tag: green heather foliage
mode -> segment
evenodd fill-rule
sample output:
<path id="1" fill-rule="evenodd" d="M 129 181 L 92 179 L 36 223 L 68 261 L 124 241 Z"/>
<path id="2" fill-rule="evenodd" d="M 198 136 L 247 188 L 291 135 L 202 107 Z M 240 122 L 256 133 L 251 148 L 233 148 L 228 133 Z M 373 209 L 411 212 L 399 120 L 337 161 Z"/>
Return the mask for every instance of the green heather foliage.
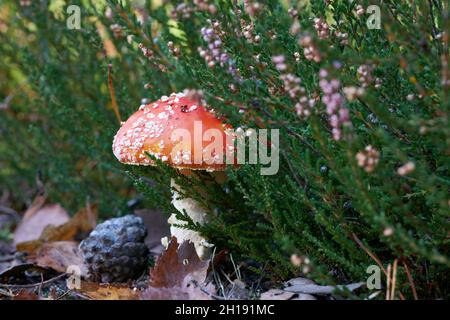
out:
<path id="1" fill-rule="evenodd" d="M 211 214 L 211 223 L 205 226 L 189 225 L 205 234 L 221 250 L 226 248 L 242 260 L 251 258 L 267 277 L 280 280 L 305 274 L 322 283 L 344 283 L 367 280 L 366 268 L 378 260 L 386 268 L 398 258 L 398 289 L 405 298 L 413 298 L 408 271 L 420 298 L 450 297 L 449 214 L 449 152 L 450 148 L 448 56 L 449 1 L 388 0 L 381 3 L 381 29 L 369 29 L 366 23 L 371 14 L 360 11 L 378 1 L 223 1 L 138 1 L 132 5 L 126 1 L 44 1 L 2 1 L 0 9 L 0 99 L 5 102 L 0 109 L 0 186 L 11 191 L 18 205 L 30 200 L 26 190 L 40 177 L 52 201 L 58 201 L 73 212 L 89 201 L 99 203 L 103 217 L 125 214 L 129 209 L 126 202 L 142 193 L 145 199 L 141 205 L 162 207 L 169 214 L 174 211 L 170 204 L 170 177 L 176 177 L 190 196 L 201 202 Z M 208 172 L 186 177 L 160 163 L 159 167 L 131 167 L 118 163 L 111 151 L 112 140 L 119 127 L 108 88 L 108 64 L 122 121 L 137 110 L 143 97 L 150 101 L 187 88 L 201 90 L 204 99 L 234 127 L 280 129 L 280 167 L 277 175 L 261 176 L 259 166 L 245 165 L 227 171 L 228 181 L 219 185 Z M 210 51 L 201 29 L 221 38 L 212 55 L 224 53 L 223 64 L 208 65 Z M 81 7 L 81 30 L 70 30 L 66 24 L 68 3 Z M 290 257 L 295 254 L 304 260 L 300 266 L 292 265 Z M 208 198 L 199 197 L 198 188 L 207 188 Z M 138 46 L 149 48 L 146 57 Z M 362 291 L 360 298 L 368 297 L 369 291 Z"/>

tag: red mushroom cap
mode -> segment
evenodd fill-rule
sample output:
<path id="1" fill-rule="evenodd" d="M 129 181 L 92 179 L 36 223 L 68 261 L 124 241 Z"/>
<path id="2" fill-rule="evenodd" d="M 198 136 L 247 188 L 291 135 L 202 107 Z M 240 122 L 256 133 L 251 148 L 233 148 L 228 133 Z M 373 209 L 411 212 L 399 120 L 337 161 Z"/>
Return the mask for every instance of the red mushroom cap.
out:
<path id="1" fill-rule="evenodd" d="M 113 151 L 118 160 L 123 163 L 137 165 L 154 165 L 154 161 L 147 156 L 146 152 L 175 168 L 186 169 L 211 170 L 209 171 L 222 170 L 226 167 L 225 156 L 227 151 L 234 152 L 234 132 L 231 126 L 224 123 L 214 115 L 213 111 L 208 110 L 201 106 L 198 101 L 181 93 L 172 93 L 169 97 L 165 96 L 153 103 L 143 105 L 124 123 L 115 136 L 113 143 Z M 214 132 L 219 135 L 222 141 L 222 148 L 208 153 L 211 149 L 206 147 L 216 140 L 214 139 L 204 141 L 203 134 L 209 129 L 218 129 Z M 176 139 L 176 133 L 190 132 L 190 142 L 182 138 Z M 202 155 L 198 156 L 199 150 Z"/>

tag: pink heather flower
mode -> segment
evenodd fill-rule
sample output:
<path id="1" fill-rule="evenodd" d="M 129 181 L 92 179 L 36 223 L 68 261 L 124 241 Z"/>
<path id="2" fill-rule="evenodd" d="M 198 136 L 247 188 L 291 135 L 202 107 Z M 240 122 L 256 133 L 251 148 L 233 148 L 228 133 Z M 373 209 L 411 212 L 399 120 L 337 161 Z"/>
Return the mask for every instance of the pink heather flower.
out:
<path id="1" fill-rule="evenodd" d="M 321 70 L 320 68 L 319 74 L 320 78 L 326 78 L 328 76 L 328 72 L 327 70 L 322 68 Z"/>
<path id="2" fill-rule="evenodd" d="M 294 75 L 290 73 L 286 74 L 281 74 L 280 79 L 284 82 L 284 86 L 285 90 L 289 95 L 292 99 L 294 99 L 301 93 L 305 91 L 306 90 L 302 87 L 300 85 L 301 80 L 297 77 Z"/>
<path id="3" fill-rule="evenodd" d="M 244 7 L 245 11 L 249 16 L 253 17 L 257 15 L 262 9 L 263 8 L 262 4 L 257 1 L 253 0 L 244 0 Z"/>
<path id="4" fill-rule="evenodd" d="M 217 65 L 227 69 L 228 73 L 230 73 L 237 82 L 242 82 L 243 80 L 242 76 L 239 75 L 239 70 L 236 68 L 235 63 L 232 59 L 230 59 L 226 51 L 223 47 L 221 37 L 225 33 L 221 30 L 219 21 L 210 21 L 212 27 L 202 27 L 201 32 L 203 39 L 207 44 L 207 49 L 200 47 L 198 49 L 199 55 L 204 58 L 207 64 L 211 69 Z"/>
<path id="5" fill-rule="evenodd" d="M 405 164 L 397 169 L 397 173 L 401 176 L 403 176 L 407 175 L 411 173 L 415 170 L 415 166 L 414 162 L 410 161 Z"/>
<path id="6" fill-rule="evenodd" d="M 386 227 L 383 231 L 383 235 L 386 237 L 392 236 L 394 232 L 393 228 L 391 227 Z"/>
<path id="7" fill-rule="evenodd" d="M 351 126 L 349 111 L 345 104 L 345 100 L 340 92 L 341 84 L 339 80 L 335 79 L 327 80 L 328 72 L 322 69 L 319 73 L 321 80 L 319 81 L 319 85 L 323 93 L 321 101 L 326 106 L 326 112 L 329 116 L 329 123 L 332 128 L 332 135 L 334 140 L 340 140 L 342 137 L 342 128 Z"/>
<path id="8" fill-rule="evenodd" d="M 312 38 L 311 36 L 307 34 L 300 38 L 299 43 L 303 48 L 303 51 L 305 58 L 309 61 L 321 62 L 321 57 L 317 47 L 316 46 L 313 42 Z"/>
<path id="9" fill-rule="evenodd" d="M 344 87 L 343 90 L 344 93 L 347 99 L 347 100 L 352 101 L 356 99 L 358 97 L 360 97 L 364 95 L 365 91 L 363 88 L 352 86 L 348 87 Z"/>
<path id="10" fill-rule="evenodd" d="M 349 41 L 348 37 L 349 39 L 348 33 L 346 33 L 339 31 L 335 31 L 335 35 L 341 45 L 346 45 L 350 42 Z"/>
<path id="11" fill-rule="evenodd" d="M 282 55 L 272 56 L 272 61 L 275 65 L 276 69 L 281 72 L 280 78 L 283 82 L 284 91 L 287 93 L 292 100 L 296 101 L 295 108 L 298 116 L 302 118 L 307 118 L 311 113 L 311 109 L 315 103 L 314 99 L 308 99 L 305 88 L 301 86 L 301 79 L 295 75 L 291 73 L 284 73 L 284 71 L 288 69 L 287 65 L 285 62 L 285 57 Z"/>
<path id="12" fill-rule="evenodd" d="M 343 122 L 348 122 L 349 120 L 349 110 L 346 108 L 341 108 L 339 111 L 339 120 Z"/>
<path id="13" fill-rule="evenodd" d="M 320 18 L 315 18 L 314 21 L 314 27 L 316 30 L 317 34 L 320 39 L 324 39 L 328 38 L 329 34 L 329 27 L 327 23 L 323 20 Z"/>
<path id="14" fill-rule="evenodd" d="M 331 85 L 334 90 L 336 90 L 340 88 L 340 81 L 336 79 L 332 79 L 330 82 Z"/>
<path id="15" fill-rule="evenodd" d="M 330 116 L 330 123 L 332 127 L 337 127 L 339 124 L 339 119 L 337 115 L 334 114 Z"/>
<path id="16" fill-rule="evenodd" d="M 361 84 L 362 88 L 366 88 L 373 83 L 374 79 L 372 74 L 373 72 L 374 66 L 370 64 L 363 64 L 358 67 L 357 72 L 358 79 Z"/>
<path id="17" fill-rule="evenodd" d="M 332 136 L 334 140 L 339 141 L 341 138 L 341 130 L 337 128 L 333 128 L 332 131 Z"/>
<path id="18" fill-rule="evenodd" d="M 365 14 L 365 10 L 362 5 L 357 5 L 356 8 L 356 14 L 359 16 L 361 16 Z"/>
<path id="19" fill-rule="evenodd" d="M 361 151 L 356 154 L 356 158 L 358 166 L 363 168 L 367 173 L 369 173 L 373 172 L 375 168 L 379 161 L 379 152 L 374 148 L 370 145 L 367 145 L 364 151 Z"/>
<path id="20" fill-rule="evenodd" d="M 179 4 L 172 10 L 171 15 L 174 18 L 181 17 L 186 19 L 191 17 L 192 14 L 196 12 L 203 11 L 208 12 L 213 15 L 217 13 L 217 9 L 215 5 L 214 4 L 210 4 L 209 5 L 208 0 L 195 0 L 191 6 L 191 4 L 181 3 Z"/>
<path id="21" fill-rule="evenodd" d="M 288 14 L 293 18 L 294 18 L 298 15 L 298 11 L 295 8 L 291 7 L 288 10 Z"/>

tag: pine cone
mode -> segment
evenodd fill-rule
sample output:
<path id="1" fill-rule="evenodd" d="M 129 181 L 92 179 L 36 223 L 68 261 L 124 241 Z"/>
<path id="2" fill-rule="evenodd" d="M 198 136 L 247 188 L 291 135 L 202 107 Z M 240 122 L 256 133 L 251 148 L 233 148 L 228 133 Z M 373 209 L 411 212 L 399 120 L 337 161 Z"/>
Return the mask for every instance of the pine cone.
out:
<path id="1" fill-rule="evenodd" d="M 130 279 L 140 276 L 147 266 L 148 256 L 148 250 L 144 242 L 147 232 L 142 219 L 138 216 L 128 215 L 123 217 L 110 219 L 100 224 L 91 232 L 89 236 L 80 243 L 80 248 L 82 252 L 88 271 L 89 278 L 94 281 L 105 283 L 118 282 L 124 282 Z"/>

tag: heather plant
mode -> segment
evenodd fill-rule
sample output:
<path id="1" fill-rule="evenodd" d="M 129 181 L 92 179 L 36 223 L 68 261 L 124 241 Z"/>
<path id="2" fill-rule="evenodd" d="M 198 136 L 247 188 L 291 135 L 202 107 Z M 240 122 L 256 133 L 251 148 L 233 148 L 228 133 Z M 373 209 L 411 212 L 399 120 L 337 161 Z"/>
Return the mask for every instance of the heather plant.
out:
<path id="1" fill-rule="evenodd" d="M 80 29 L 68 27 L 67 5 L 59 1 L 6 2 L 1 5 L 0 27 L 1 77 L 0 92 L 4 101 L 0 109 L 0 180 L 5 188 L 11 189 L 19 204 L 26 200 L 26 194 L 17 191 L 32 184 L 38 174 L 51 198 L 75 209 L 88 201 L 98 202 L 103 215 L 121 215 L 130 209 L 125 204 L 139 193 L 144 197 L 142 205 L 158 206 L 171 214 L 169 178 L 174 178 L 183 188 L 185 196 L 197 200 L 210 214 L 210 222 L 204 225 L 194 224 L 183 212 L 177 215 L 216 245 L 217 250 L 227 249 L 242 261 L 250 261 L 253 270 L 274 281 L 296 276 L 310 277 L 321 283 L 332 284 L 366 281 L 368 267 L 375 265 L 380 268 L 384 285 L 394 269 L 397 280 L 396 298 L 449 298 L 449 146 L 450 142 L 448 56 L 449 7 L 447 1 L 238 1 L 160 1 L 71 2 L 80 9 Z M 248 164 L 226 170 L 226 182 L 217 183 L 212 173 L 206 171 L 186 177 L 157 159 L 158 167 L 135 167 L 120 165 L 111 152 L 113 137 L 123 121 L 143 104 L 188 88 L 233 126 L 245 132 L 252 128 L 280 129 L 279 149 L 280 167 L 275 175 L 261 175 L 260 165 Z M 362 290 L 359 297 L 365 298 L 372 292 Z"/>

